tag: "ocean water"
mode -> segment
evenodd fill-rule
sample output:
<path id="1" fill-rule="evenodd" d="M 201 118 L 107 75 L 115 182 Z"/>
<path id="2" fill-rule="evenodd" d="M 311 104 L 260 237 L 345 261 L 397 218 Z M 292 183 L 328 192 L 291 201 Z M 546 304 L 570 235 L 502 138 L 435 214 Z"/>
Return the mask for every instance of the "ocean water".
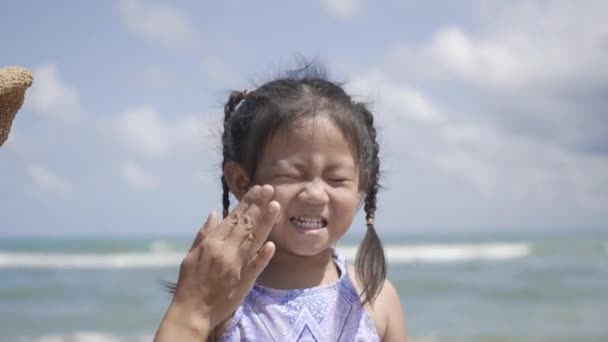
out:
<path id="1" fill-rule="evenodd" d="M 477 234 L 445 236 L 395 236 L 383 238 L 389 261 L 389 277 L 398 290 L 406 313 L 409 340 L 413 342 L 504 341 L 608 341 L 608 232 L 578 233 L 488 234 L 481 236 Z M 111 238 L 80 239 L 56 238 L 2 238 L 0 242 L 0 341 L 81 342 L 150 341 L 171 298 L 162 288 L 159 281 L 176 279 L 179 264 L 189 244 L 189 239 Z M 356 241 L 352 240 L 338 244 L 339 252 L 352 259 L 356 249 Z"/>

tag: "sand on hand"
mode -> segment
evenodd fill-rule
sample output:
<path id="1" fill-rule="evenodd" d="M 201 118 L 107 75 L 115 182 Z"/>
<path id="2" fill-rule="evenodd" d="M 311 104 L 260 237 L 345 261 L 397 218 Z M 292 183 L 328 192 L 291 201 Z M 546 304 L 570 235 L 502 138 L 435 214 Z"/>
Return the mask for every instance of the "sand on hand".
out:
<path id="1" fill-rule="evenodd" d="M 26 89 L 32 84 L 33 78 L 30 71 L 21 67 L 4 67 L 0 69 L 0 145 L 1 147 L 8 138 L 12 124 L 17 112 L 21 107 L 24 101 L 25 93 Z"/>

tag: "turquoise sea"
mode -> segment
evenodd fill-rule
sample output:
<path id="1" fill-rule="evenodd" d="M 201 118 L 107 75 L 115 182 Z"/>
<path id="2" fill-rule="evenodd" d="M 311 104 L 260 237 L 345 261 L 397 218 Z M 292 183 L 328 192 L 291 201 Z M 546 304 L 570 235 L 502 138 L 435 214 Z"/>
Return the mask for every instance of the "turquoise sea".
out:
<path id="1" fill-rule="evenodd" d="M 389 277 L 398 289 L 408 322 L 409 340 L 414 342 L 501 341 L 608 341 L 608 232 L 536 233 L 506 233 L 384 236 L 389 262 Z M 150 341 L 170 299 L 160 285 L 160 280 L 176 280 L 178 266 L 190 242 L 187 238 L 1 238 L 0 243 L 0 341 L 73 342 Z M 353 256 L 357 241 L 352 239 L 339 244 L 338 250 L 349 258 Z"/>

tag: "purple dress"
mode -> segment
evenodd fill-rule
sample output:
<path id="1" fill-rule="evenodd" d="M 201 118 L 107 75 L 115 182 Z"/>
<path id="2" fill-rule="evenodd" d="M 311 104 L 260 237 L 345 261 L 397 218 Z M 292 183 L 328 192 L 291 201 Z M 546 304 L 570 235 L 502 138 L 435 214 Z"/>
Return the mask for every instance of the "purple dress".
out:
<path id="1" fill-rule="evenodd" d="M 269 288 L 256 284 L 236 312 L 232 320 L 225 329 L 224 335 L 219 339 L 223 342 L 250 341 L 331 342 L 337 341 L 350 342 L 363 342 L 380 341 L 372 320 L 360 302 L 357 291 L 349 278 L 345 260 L 341 257 L 334 254 L 334 260 L 341 272 L 341 276 L 336 283 L 313 288 L 286 290 L 281 290 Z"/>

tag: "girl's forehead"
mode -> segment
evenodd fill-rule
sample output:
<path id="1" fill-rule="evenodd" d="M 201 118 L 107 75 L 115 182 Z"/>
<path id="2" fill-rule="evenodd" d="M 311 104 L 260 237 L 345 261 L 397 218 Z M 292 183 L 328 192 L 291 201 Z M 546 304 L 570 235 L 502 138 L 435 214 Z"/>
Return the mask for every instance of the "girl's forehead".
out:
<path id="1" fill-rule="evenodd" d="M 285 123 L 280 126 L 268 143 L 270 144 L 291 145 L 296 142 L 298 147 L 306 147 L 310 144 L 320 141 L 324 141 L 328 142 L 337 143 L 343 142 L 348 144 L 348 141 L 342 131 L 334 121 L 325 115 L 301 117 L 294 121 Z M 308 143 L 303 146 L 298 145 L 302 143 Z"/>
<path id="2" fill-rule="evenodd" d="M 321 134 L 334 134 L 337 130 L 342 138 L 343 135 L 341 129 L 327 114 L 319 113 L 321 114 L 303 116 L 294 120 L 283 123 L 275 133 L 290 136 L 317 136 Z"/>
<path id="3" fill-rule="evenodd" d="M 355 156 L 353 145 L 333 120 L 326 116 L 303 117 L 291 123 L 282 125 L 267 143 L 264 149 L 264 160 L 273 163 L 280 159 L 290 158 L 305 159 L 313 156 L 322 157 L 328 160 L 336 160 L 354 162 Z"/>

